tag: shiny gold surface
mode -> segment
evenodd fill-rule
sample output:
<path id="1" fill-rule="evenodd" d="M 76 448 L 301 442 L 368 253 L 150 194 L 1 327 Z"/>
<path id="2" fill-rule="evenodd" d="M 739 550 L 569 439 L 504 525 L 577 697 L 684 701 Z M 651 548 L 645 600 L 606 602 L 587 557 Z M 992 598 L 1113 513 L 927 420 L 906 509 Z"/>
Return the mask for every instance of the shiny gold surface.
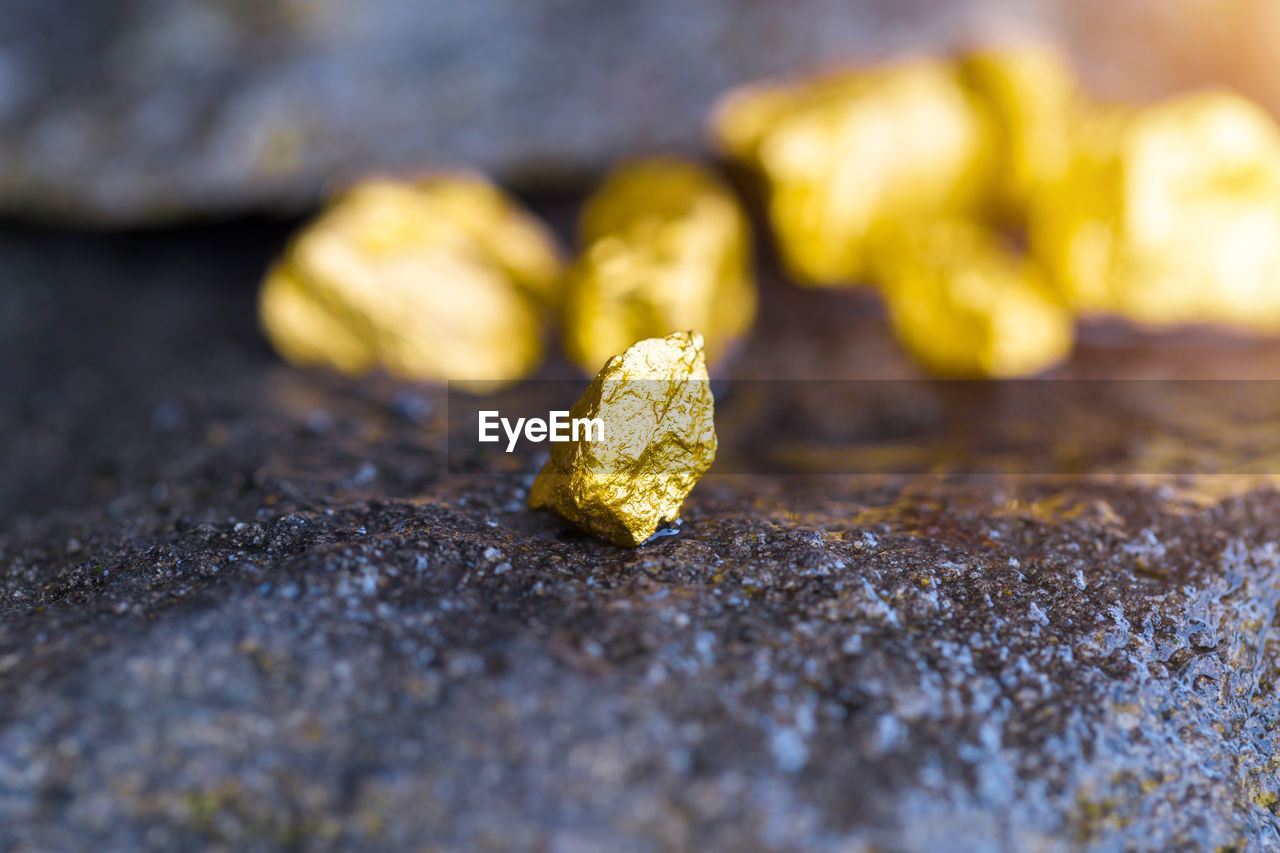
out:
<path id="1" fill-rule="evenodd" d="M 1043 198 L 1032 219 L 1031 244 L 1074 307 L 1083 312 L 1116 312 L 1143 324 L 1222 323 L 1263 331 L 1280 330 L 1280 134 L 1271 118 L 1257 106 L 1233 94 L 1213 92 L 1188 95 L 1151 108 L 1100 107 L 1085 114 L 1073 129 L 1071 162 L 1061 182 Z"/>
<path id="2" fill-rule="evenodd" d="M 407 378 L 423 380 L 513 381 L 529 373 L 541 361 L 544 313 L 556 300 L 561 265 L 550 233 L 491 185 L 474 175 L 434 176 L 415 183 L 370 179 L 339 196 L 327 210 L 297 236 L 263 282 L 259 303 L 262 326 L 283 357 L 297 364 L 320 364 L 355 375 L 378 367 Z"/>
<path id="3" fill-rule="evenodd" d="M 566 288 L 565 347 L 571 358 L 593 373 L 610 357 L 638 339 L 659 336 L 681 329 L 698 328 L 705 337 L 707 358 L 713 363 L 750 328 L 756 312 L 756 292 L 750 269 L 749 233 L 746 218 L 733 194 L 710 171 L 687 161 L 665 158 L 636 161 L 615 169 L 586 204 L 579 223 L 583 252 L 570 272 Z"/>
<path id="4" fill-rule="evenodd" d="M 712 398 L 700 333 L 682 332 L 641 341 L 609 360 L 571 411 L 571 418 L 601 418 L 604 426 L 603 440 L 554 444 L 550 460 L 535 481 L 529 496 L 530 507 L 552 509 L 583 529 L 621 546 L 638 546 L 652 537 L 663 520 L 674 522 L 687 495 L 714 460 L 716 449 Z"/>
<path id="5" fill-rule="evenodd" d="M 868 270 L 868 250 L 879 230 L 943 214 L 972 212 L 987 202 L 995 159 L 993 125 L 986 109 L 967 87 L 957 67 L 939 60 L 922 59 L 872 69 L 851 71 L 807 81 L 759 85 L 733 92 L 721 102 L 712 121 L 711 134 L 722 150 L 758 170 L 766 185 L 769 216 L 781 252 L 791 274 L 804 283 L 826 285 L 862 280 Z"/>
<path id="6" fill-rule="evenodd" d="M 974 223 L 962 221 L 939 221 L 904 229 L 885 241 L 877 273 L 895 334 L 916 359 L 937 374 L 961 377 L 1010 377 L 1034 374 L 1066 358 L 1071 351 L 1074 321 L 1067 307 L 1052 294 L 1035 264 L 1005 248 L 995 232 Z"/>

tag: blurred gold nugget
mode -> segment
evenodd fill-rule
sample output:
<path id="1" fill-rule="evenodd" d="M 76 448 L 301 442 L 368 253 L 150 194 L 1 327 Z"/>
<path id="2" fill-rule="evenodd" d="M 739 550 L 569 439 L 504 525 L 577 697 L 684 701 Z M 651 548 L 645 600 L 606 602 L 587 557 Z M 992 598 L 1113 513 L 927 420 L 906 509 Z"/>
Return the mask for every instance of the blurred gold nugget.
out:
<path id="1" fill-rule="evenodd" d="M 282 259 L 268 273 L 259 296 L 260 322 L 274 346 L 289 361 L 303 365 L 324 365 L 352 375 L 378 368 L 415 380 L 514 381 L 533 371 L 542 357 L 544 320 L 556 301 L 562 265 L 552 237 L 544 227 L 481 177 L 464 174 L 435 176 L 412 183 L 372 178 L 337 196 L 328 209 L 294 238 Z"/>
<path id="2" fill-rule="evenodd" d="M 681 332 L 637 342 L 621 354 L 609 359 L 571 411 L 570 418 L 599 418 L 604 424 L 603 440 L 554 443 L 550 460 L 535 481 L 529 496 L 529 507 L 552 509 L 579 527 L 620 546 L 638 546 L 654 536 L 661 522 L 677 520 L 683 501 L 714 460 L 717 447 L 711 391 L 700 333 Z"/>
<path id="3" fill-rule="evenodd" d="M 1004 220 L 1023 223 L 1033 199 L 1060 181 L 1069 159 L 1069 128 L 1082 97 L 1073 71 L 1062 54 L 1048 45 L 1020 44 L 970 52 L 958 60 L 964 85 L 979 99 L 991 121 L 999 165 L 992 175 L 993 210 Z"/>
<path id="4" fill-rule="evenodd" d="M 993 230 L 972 222 L 956 220 L 923 223 L 898 232 L 885 242 L 877 272 L 896 337 L 918 361 L 938 374 L 959 377 L 1013 377 L 1038 373 L 1069 356 L 1073 339 L 1073 318 L 1068 308 L 1053 294 L 1035 264 L 1006 248 Z"/>
<path id="5" fill-rule="evenodd" d="M 1280 132 L 1269 115 L 1252 103 L 1231 93 L 1213 92 L 1184 96 L 1153 107 L 1099 107 L 1085 113 L 1072 130 L 1072 158 L 1062 180 L 1037 209 L 1031 224 L 1032 246 L 1077 311 L 1119 313 L 1146 325 L 1217 322 L 1266 331 L 1280 329 Z"/>
<path id="6" fill-rule="evenodd" d="M 867 274 L 875 232 L 917 219 L 974 211 L 988 201 L 995 162 L 994 131 L 990 117 L 955 65 L 938 60 L 921 59 L 790 83 L 765 83 L 733 92 L 720 103 L 712 122 L 712 134 L 720 149 L 758 170 L 766 184 L 769 215 L 783 258 L 792 275 L 806 284 L 828 285 L 856 281 Z"/>
<path id="7" fill-rule="evenodd" d="M 497 263 L 514 283 L 548 308 L 558 308 L 561 302 L 564 265 L 562 256 L 550 231 L 536 218 L 517 204 L 494 184 L 477 175 L 467 173 L 426 177 L 415 184 L 438 208 L 441 216 L 462 229 L 491 260 Z"/>
<path id="8" fill-rule="evenodd" d="M 748 223 L 737 199 L 711 172 L 693 163 L 668 157 L 633 161 L 614 170 L 585 205 L 579 225 L 582 254 L 570 272 L 566 287 L 565 346 L 570 357 L 588 371 L 598 370 L 610 356 L 637 340 L 688 328 L 703 329 L 708 359 L 714 363 L 750 328 L 756 313 L 756 289 L 752 278 Z"/>

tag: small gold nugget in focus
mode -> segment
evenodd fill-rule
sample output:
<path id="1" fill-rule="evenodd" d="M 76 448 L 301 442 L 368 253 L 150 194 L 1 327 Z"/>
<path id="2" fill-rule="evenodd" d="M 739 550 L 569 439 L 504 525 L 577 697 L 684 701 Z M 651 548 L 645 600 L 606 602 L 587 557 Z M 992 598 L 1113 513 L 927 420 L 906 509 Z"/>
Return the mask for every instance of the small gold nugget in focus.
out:
<path id="1" fill-rule="evenodd" d="M 1115 312 L 1149 325 L 1216 322 L 1266 331 L 1280 330 L 1280 132 L 1265 111 L 1239 96 L 1217 92 L 1184 96 L 1151 108 L 1097 107 L 1074 124 L 1071 162 L 1062 180 L 1034 211 L 1031 226 L 1031 245 L 1075 309 L 1086 312 Z"/>
<path id="2" fill-rule="evenodd" d="M 581 257 L 570 272 L 566 295 L 565 346 L 569 355 L 587 371 L 596 372 L 610 356 L 637 340 L 688 328 L 703 329 L 708 360 L 714 364 L 749 328 L 755 317 L 756 292 L 750 269 L 749 233 L 746 218 L 736 198 L 711 172 L 693 163 L 674 159 L 661 158 L 632 162 L 613 171 L 586 205 L 580 221 Z"/>
<path id="3" fill-rule="evenodd" d="M 791 274 L 805 283 L 827 285 L 859 280 L 868 272 L 868 249 L 877 230 L 946 213 L 966 213 L 988 202 L 995 157 L 993 127 L 984 107 L 967 87 L 957 67 L 939 60 L 918 60 L 788 84 L 762 84 L 731 93 L 716 110 L 711 133 L 722 150 L 760 172 L 766 186 L 770 219 L 784 260 Z"/>
<path id="4" fill-rule="evenodd" d="M 1067 357 L 1072 346 L 1073 324 L 1069 310 L 1051 292 L 1035 265 L 1004 247 L 995 233 L 978 224 L 956 220 L 917 225 L 893 236 L 881 254 L 879 279 L 897 338 L 920 362 L 938 374 L 960 377 L 1014 377 L 1036 373 Z"/>
<path id="5" fill-rule="evenodd" d="M 379 179 L 362 182 L 339 196 L 326 211 L 297 236 L 264 281 L 259 300 L 261 323 L 276 349 L 292 363 L 326 365 L 352 375 L 379 368 L 410 379 L 437 380 L 513 381 L 533 371 L 542 357 L 545 316 L 556 301 L 562 264 L 552 237 L 541 224 L 481 177 L 463 174 L 434 177 L 411 183 Z"/>
<path id="6" fill-rule="evenodd" d="M 680 332 L 637 342 L 620 355 L 610 358 L 570 413 L 571 418 L 599 418 L 604 424 L 603 440 L 554 444 L 549 462 L 536 479 L 529 496 L 529 507 L 552 509 L 581 528 L 621 546 L 639 546 L 655 534 L 661 522 L 675 520 L 688 493 L 713 462 L 717 448 L 711 392 L 700 333 Z"/>

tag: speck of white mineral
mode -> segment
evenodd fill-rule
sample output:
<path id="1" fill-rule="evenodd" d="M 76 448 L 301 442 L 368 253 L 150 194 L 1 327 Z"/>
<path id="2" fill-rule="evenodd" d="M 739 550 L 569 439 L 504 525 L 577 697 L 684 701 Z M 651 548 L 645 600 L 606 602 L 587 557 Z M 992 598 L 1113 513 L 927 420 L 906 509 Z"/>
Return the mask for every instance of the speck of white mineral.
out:
<path id="1" fill-rule="evenodd" d="M 770 750 L 779 769 L 785 772 L 796 772 L 800 770 L 807 764 L 809 756 L 809 749 L 801 735 L 792 728 L 779 728 L 773 732 L 770 738 Z"/>

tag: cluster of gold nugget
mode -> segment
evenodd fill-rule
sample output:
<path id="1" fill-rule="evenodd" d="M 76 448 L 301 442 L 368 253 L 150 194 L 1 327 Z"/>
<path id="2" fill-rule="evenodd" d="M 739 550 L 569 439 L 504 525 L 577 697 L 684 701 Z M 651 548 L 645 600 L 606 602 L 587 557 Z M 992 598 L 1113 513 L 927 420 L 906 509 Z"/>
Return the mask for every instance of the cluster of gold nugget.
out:
<path id="1" fill-rule="evenodd" d="M 880 288 L 898 338 L 923 364 L 943 375 L 1014 376 L 1039 372 L 1069 354 L 1076 315 L 1109 311 L 1145 324 L 1220 323 L 1260 330 L 1280 330 L 1280 132 L 1261 108 L 1226 92 L 1192 94 L 1147 107 L 1099 104 L 1083 95 L 1065 62 L 1048 48 L 1019 48 L 971 53 L 953 60 L 922 58 L 813 78 L 753 85 L 725 96 L 710 122 L 717 147 L 759 175 L 780 255 L 796 281 L 821 287 L 869 281 Z M 683 160 L 653 159 L 622 165 L 583 207 L 577 260 L 566 268 L 548 230 L 488 181 L 473 175 L 443 175 L 416 182 L 368 181 L 349 190 L 296 239 L 263 288 L 260 311 L 268 335 L 287 358 L 356 373 L 378 368 L 412 378 L 515 381 L 538 366 L 553 319 L 560 318 L 566 353 L 589 372 L 637 340 L 697 328 L 712 364 L 725 358 L 754 322 L 756 307 L 746 216 L 732 192 L 709 169 Z"/>
<path id="2" fill-rule="evenodd" d="M 264 281 L 259 306 L 264 329 L 279 351 L 293 363 L 325 365 L 354 375 L 378 368 L 407 378 L 456 382 L 481 392 L 528 375 L 541 361 L 546 330 L 555 314 L 563 315 L 566 353 L 586 369 L 600 372 L 571 414 L 602 421 L 604 435 L 557 445 L 530 493 L 530 506 L 555 510 L 583 529 L 619 545 L 636 546 L 652 537 L 664 521 L 675 521 L 686 496 L 714 460 L 716 445 L 706 354 L 721 358 L 750 327 L 757 309 L 746 218 L 736 198 L 710 171 L 687 161 L 655 159 L 628 163 L 611 175 L 585 207 L 581 220 L 582 253 L 567 271 L 549 231 L 488 181 L 470 174 L 439 175 L 410 182 L 370 179 L 351 188 L 296 237 Z"/>
<path id="3" fill-rule="evenodd" d="M 752 86 L 726 96 L 712 121 L 713 136 L 721 150 L 759 173 L 781 255 L 795 279 L 815 286 L 870 282 L 880 287 L 899 339 L 925 365 L 945 375 L 1014 376 L 1038 372 L 1069 354 L 1076 314 L 1115 312 L 1143 324 L 1221 323 L 1263 330 L 1280 329 L 1280 132 L 1261 108 L 1226 92 L 1192 94 L 1150 107 L 1099 104 L 1082 95 L 1067 65 L 1050 49 L 1024 48 L 976 53 L 951 61 L 924 59 L 805 80 Z"/>
<path id="4" fill-rule="evenodd" d="M 280 352 L 294 363 L 325 365 L 353 375 L 379 369 L 410 379 L 458 382 L 489 390 L 526 376 L 540 364 L 549 327 L 561 316 L 566 352 L 589 372 L 639 339 L 690 329 L 702 331 L 712 361 L 724 355 L 752 324 L 757 306 L 746 217 L 736 198 L 710 170 L 690 162 L 659 158 L 626 164 L 611 174 L 583 210 L 580 259 L 566 270 L 551 232 L 489 181 L 470 173 L 438 175 L 416 181 L 366 180 L 338 196 L 293 242 L 268 274 L 259 297 L 264 330 Z"/>
<path id="5" fill-rule="evenodd" d="M 880 288 L 895 335 L 922 364 L 942 375 L 1006 377 L 1038 373 L 1069 355 L 1078 314 L 1114 312 L 1144 324 L 1220 323 L 1260 330 L 1280 330 L 1280 132 L 1267 114 L 1242 98 L 1222 92 L 1188 95 L 1154 106 L 1103 105 L 1084 97 L 1067 65 L 1051 50 L 1029 48 L 974 53 L 954 59 L 918 59 L 820 77 L 750 86 L 725 97 L 710 120 L 715 145 L 757 176 L 780 254 L 794 280 L 817 287 L 869 282 Z M 266 333 L 286 359 L 358 374 L 377 368 L 412 379 L 451 380 L 488 388 L 525 377 L 540 364 L 548 334 L 558 318 L 566 354 L 586 370 L 600 372 L 572 414 L 604 421 L 604 440 L 557 445 L 529 498 L 618 545 L 640 545 L 677 514 L 686 495 L 714 458 L 716 445 L 706 364 L 724 359 L 755 321 L 756 303 L 747 217 L 735 196 L 712 171 L 688 161 L 658 158 L 625 164 L 609 175 L 582 211 L 577 259 L 566 265 L 548 229 L 482 176 L 449 173 L 413 181 L 369 180 L 350 188 L 293 241 L 262 286 L 259 311 Z"/>

